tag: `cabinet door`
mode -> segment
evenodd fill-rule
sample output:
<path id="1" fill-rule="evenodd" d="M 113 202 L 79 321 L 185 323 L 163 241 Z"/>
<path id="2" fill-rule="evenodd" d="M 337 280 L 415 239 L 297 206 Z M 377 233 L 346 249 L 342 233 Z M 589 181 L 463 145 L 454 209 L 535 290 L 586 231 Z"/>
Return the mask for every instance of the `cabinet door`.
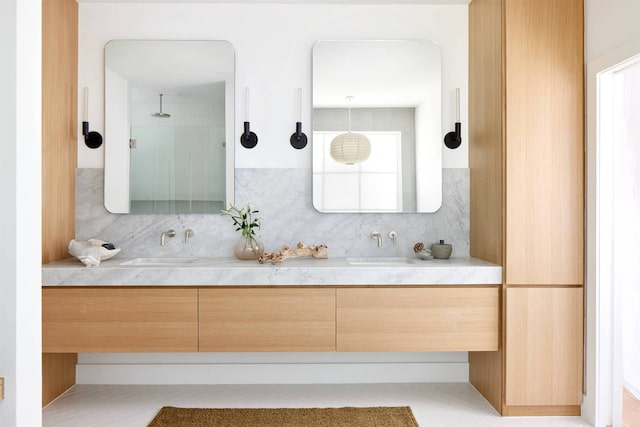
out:
<path id="1" fill-rule="evenodd" d="M 505 234 L 506 281 L 507 285 L 583 285 L 584 185 L 584 107 L 583 0 L 542 1 L 536 0 L 505 0 L 503 9 L 504 35 L 505 132 L 506 214 Z M 480 246 L 487 243 L 479 240 Z"/>
<path id="2" fill-rule="evenodd" d="M 580 286 L 571 288 L 506 288 L 506 313 L 505 404 L 512 406 L 545 406 L 580 405 L 582 396 L 583 338 L 583 290 Z"/>
<path id="3" fill-rule="evenodd" d="M 170 352 L 197 351 L 197 289 L 149 288 L 56 288 L 43 288 L 43 352 L 59 353 L 76 352 Z"/>
<path id="4" fill-rule="evenodd" d="M 335 289 L 307 288 L 247 288 L 245 289 L 200 289 L 199 300 L 199 351 L 335 351 Z"/>
<path id="5" fill-rule="evenodd" d="M 497 351 L 499 342 L 499 287 L 438 287 L 414 288 L 349 288 L 337 290 L 337 351 Z"/>

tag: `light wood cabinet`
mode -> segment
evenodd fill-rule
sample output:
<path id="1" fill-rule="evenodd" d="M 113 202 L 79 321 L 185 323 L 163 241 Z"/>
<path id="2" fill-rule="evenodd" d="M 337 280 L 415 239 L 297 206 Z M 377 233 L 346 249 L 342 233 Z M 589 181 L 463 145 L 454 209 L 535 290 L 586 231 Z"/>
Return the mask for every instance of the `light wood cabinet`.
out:
<path id="1" fill-rule="evenodd" d="M 335 288 L 269 288 L 217 289 L 200 289 L 199 302 L 199 351 L 335 351 Z"/>
<path id="2" fill-rule="evenodd" d="M 198 350 L 198 324 L 197 289 L 153 288 L 67 288 L 43 288 L 42 319 L 43 353 L 110 352 L 152 352 L 157 351 L 186 352 Z"/>
<path id="3" fill-rule="evenodd" d="M 584 227 L 584 109 L 583 0 L 544 1 L 536 0 L 472 0 L 469 7 L 469 158 L 471 172 L 470 241 L 471 255 L 503 266 L 502 312 L 503 329 L 502 346 L 498 352 L 470 352 L 470 381 L 498 411 L 505 415 L 571 415 L 579 413 L 582 379 L 582 306 Z"/>
<path id="4" fill-rule="evenodd" d="M 506 339 L 505 376 L 505 402 L 509 407 L 528 405 L 548 406 L 553 405 L 580 405 L 582 397 L 582 321 L 583 315 L 582 288 L 508 288 L 506 296 Z"/>
<path id="5" fill-rule="evenodd" d="M 387 288 L 349 288 L 337 290 L 337 351 L 442 351 L 497 350 L 499 341 L 499 287 L 469 287 Z"/>
<path id="6" fill-rule="evenodd" d="M 584 141 L 584 107 L 583 0 L 544 1 L 534 0 L 504 0 L 504 27 L 505 149 L 506 260 L 506 283 L 510 285 L 574 285 L 583 283 Z"/>
<path id="7" fill-rule="evenodd" d="M 93 352 L 158 352 L 199 351 L 204 352 L 261 351 L 494 351 L 498 349 L 500 338 L 500 287 L 487 286 L 364 287 L 248 287 L 170 288 L 166 287 L 112 288 L 47 287 L 43 289 L 43 352 L 48 353 Z"/>

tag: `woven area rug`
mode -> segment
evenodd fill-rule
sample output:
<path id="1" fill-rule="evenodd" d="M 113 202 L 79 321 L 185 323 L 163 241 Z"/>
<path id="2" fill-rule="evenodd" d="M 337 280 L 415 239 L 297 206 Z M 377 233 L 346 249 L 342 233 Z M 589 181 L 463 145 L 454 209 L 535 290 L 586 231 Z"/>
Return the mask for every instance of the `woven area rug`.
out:
<path id="1" fill-rule="evenodd" d="M 275 409 L 259 408 L 242 409 L 228 408 L 187 408 L 163 407 L 147 427 L 200 427 L 213 426 L 236 427 L 256 426 L 265 427 L 320 427 L 419 427 L 410 408 L 406 407 L 354 407 L 332 408 L 279 408 Z"/>

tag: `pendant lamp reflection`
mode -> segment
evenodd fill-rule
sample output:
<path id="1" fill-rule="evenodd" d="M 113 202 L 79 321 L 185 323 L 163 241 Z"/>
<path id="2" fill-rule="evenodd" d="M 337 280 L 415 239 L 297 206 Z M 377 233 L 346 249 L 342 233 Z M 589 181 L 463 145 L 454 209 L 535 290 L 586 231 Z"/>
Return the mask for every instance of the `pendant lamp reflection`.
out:
<path id="1" fill-rule="evenodd" d="M 369 140 L 365 135 L 351 132 L 351 101 L 354 96 L 346 96 L 349 102 L 348 113 L 348 132 L 336 136 L 332 141 L 330 145 L 330 156 L 337 162 L 350 165 L 364 161 L 369 158 L 371 150 L 371 145 Z"/>

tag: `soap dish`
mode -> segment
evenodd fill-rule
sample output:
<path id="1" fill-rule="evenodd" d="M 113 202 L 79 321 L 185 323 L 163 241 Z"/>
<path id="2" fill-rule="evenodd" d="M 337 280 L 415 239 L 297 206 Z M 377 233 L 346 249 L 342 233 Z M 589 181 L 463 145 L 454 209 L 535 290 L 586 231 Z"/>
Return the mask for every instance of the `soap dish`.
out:
<path id="1" fill-rule="evenodd" d="M 431 260 L 434 258 L 432 254 L 431 250 L 427 249 L 423 249 L 423 250 L 416 252 L 415 253 L 418 258 L 422 260 Z"/>
<path id="2" fill-rule="evenodd" d="M 420 259 L 425 260 L 429 260 L 433 259 L 433 254 L 431 250 L 424 247 L 424 244 L 421 242 L 419 242 L 414 245 L 413 249 L 416 256 Z"/>

